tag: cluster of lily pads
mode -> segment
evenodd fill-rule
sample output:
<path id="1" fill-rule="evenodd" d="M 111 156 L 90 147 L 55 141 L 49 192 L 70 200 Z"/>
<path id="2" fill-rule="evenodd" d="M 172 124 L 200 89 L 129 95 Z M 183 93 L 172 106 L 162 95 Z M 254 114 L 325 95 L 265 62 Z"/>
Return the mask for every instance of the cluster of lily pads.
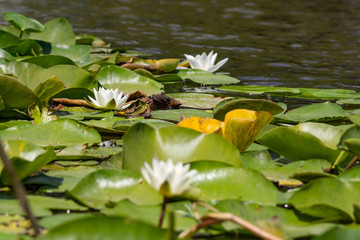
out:
<path id="1" fill-rule="evenodd" d="M 351 90 L 272 87 L 241 85 L 238 80 L 226 74 L 215 73 L 227 59 L 215 64 L 216 56 L 213 52 L 195 56 L 185 55 L 186 59 L 150 59 L 140 53 L 121 48 L 113 48 L 97 37 L 89 35 L 75 35 L 69 22 L 61 17 L 43 23 L 16 13 L 3 13 L 3 17 L 10 25 L 0 25 L 0 137 L 6 151 L 27 191 L 27 198 L 41 227 L 41 236 L 35 236 L 31 226 L 12 191 L 12 185 L 5 169 L 1 165 L 0 184 L 0 239 L 95 239 L 119 239 L 122 235 L 132 239 L 170 239 L 200 237 L 205 239 L 218 236 L 222 239 L 246 239 L 253 235 L 268 239 L 357 239 L 360 235 L 360 168 L 357 163 L 360 152 L 360 94 Z M 182 91 L 186 89 L 206 89 L 207 84 L 216 90 L 216 94 Z M 299 98 L 306 99 L 300 107 L 292 103 Z M 180 107 L 169 103 L 181 101 Z"/>

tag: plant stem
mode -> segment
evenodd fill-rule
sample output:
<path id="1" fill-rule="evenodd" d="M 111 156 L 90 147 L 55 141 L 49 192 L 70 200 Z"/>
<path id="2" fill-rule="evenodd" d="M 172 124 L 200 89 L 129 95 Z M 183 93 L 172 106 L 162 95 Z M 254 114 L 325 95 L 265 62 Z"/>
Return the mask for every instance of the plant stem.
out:
<path id="1" fill-rule="evenodd" d="M 231 221 L 241 226 L 254 234 L 259 237 L 263 239 L 272 240 L 282 240 L 282 238 L 276 236 L 271 234 L 271 233 L 265 231 L 251 223 L 231 213 L 227 213 L 217 212 L 216 213 L 212 213 L 206 214 L 203 218 L 202 222 L 181 233 L 178 237 L 180 238 L 184 238 L 189 236 L 194 233 L 201 228 L 224 221 Z"/>
<path id="2" fill-rule="evenodd" d="M 159 220 L 158 225 L 159 228 L 162 228 L 162 224 L 164 219 L 166 207 L 167 202 L 167 198 L 165 195 L 163 199 L 162 207 Z"/>
<path id="3" fill-rule="evenodd" d="M 36 219 L 33 214 L 26 198 L 26 193 L 24 187 L 17 176 L 15 169 L 12 163 L 7 156 L 1 140 L 0 141 L 0 156 L 2 160 L 4 167 L 5 171 L 6 171 L 11 183 L 12 183 L 13 188 L 21 206 L 29 219 L 34 230 L 35 236 L 38 236 L 40 233 L 40 228 L 38 224 Z"/>
<path id="4" fill-rule="evenodd" d="M 342 173 L 348 170 L 358 161 L 359 157 L 360 156 L 355 156 L 351 161 L 345 168 Z"/>
<path id="5" fill-rule="evenodd" d="M 337 158 L 332 166 L 332 169 L 334 169 L 336 165 L 340 163 L 343 159 L 345 154 L 347 154 L 347 152 L 342 150 L 341 151 L 337 157 Z"/>

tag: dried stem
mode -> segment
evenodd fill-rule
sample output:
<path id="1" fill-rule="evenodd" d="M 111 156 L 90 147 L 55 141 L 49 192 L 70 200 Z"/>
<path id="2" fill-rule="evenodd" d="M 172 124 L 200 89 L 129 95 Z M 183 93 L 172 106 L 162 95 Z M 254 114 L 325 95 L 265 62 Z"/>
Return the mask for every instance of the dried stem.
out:
<path id="1" fill-rule="evenodd" d="M 29 219 L 34 230 L 35 236 L 38 236 L 40 233 L 40 228 L 38 224 L 36 219 L 33 214 L 26 198 L 26 193 L 24 187 L 17 176 L 15 169 L 12 163 L 7 156 L 1 140 L 0 141 L 0 156 L 2 160 L 5 170 L 12 184 L 13 188 L 21 206 Z"/>
<path id="2" fill-rule="evenodd" d="M 359 156 L 355 156 L 351 161 L 345 168 L 342 173 L 348 170 L 359 160 Z"/>
<path id="3" fill-rule="evenodd" d="M 159 228 L 163 227 L 162 226 L 163 221 L 164 219 L 166 208 L 167 201 L 167 197 L 165 195 L 163 199 L 162 207 L 159 220 L 158 225 Z"/>
<path id="4" fill-rule="evenodd" d="M 206 226 L 224 221 L 231 221 L 243 227 L 257 236 L 264 239 L 271 240 L 282 240 L 282 238 L 276 236 L 269 233 L 247 221 L 235 215 L 230 213 L 226 213 L 216 212 L 217 213 L 212 213 L 206 214 L 203 218 L 202 222 L 188 229 L 181 233 L 178 237 L 181 238 L 187 237 L 191 235 L 197 231 L 199 229 Z"/>

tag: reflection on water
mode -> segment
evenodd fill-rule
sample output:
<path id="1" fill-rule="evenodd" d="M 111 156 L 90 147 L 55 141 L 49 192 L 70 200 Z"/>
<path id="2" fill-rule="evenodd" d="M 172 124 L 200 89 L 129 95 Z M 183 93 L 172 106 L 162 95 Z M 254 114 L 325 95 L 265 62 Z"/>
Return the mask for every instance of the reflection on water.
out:
<path id="1" fill-rule="evenodd" d="M 108 0 L 99 1 L 91 0 L 76 1 L 62 0 L 55 1 L 45 0 L 0 0 L 1 12 L 14 11 L 44 22 L 55 17 L 66 17 L 73 26 L 76 33 L 89 33 L 100 37 L 116 46 L 125 46 L 129 48 L 153 54 L 154 58 L 164 58 L 173 57 L 184 58 L 183 53 L 195 55 L 204 51 L 208 52 L 213 49 L 219 53 L 219 59 L 230 58 L 227 64 L 221 69 L 242 80 L 243 84 L 250 84 L 297 87 L 344 88 L 359 90 L 360 72 L 359 62 L 360 52 L 360 5 L 357 0 L 325 0 L 321 1 L 305 0 L 266 0 L 224 1 L 218 0 L 168 1 L 162 0 L 158 1 Z"/>

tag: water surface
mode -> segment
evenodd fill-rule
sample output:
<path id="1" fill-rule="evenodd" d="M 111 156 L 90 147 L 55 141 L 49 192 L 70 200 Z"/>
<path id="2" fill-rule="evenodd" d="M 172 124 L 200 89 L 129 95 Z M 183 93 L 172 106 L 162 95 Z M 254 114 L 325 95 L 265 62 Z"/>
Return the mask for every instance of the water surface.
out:
<path id="1" fill-rule="evenodd" d="M 101 1 L 89 0 L 80 1 L 58 0 L 0 0 L 1 13 L 8 11 L 17 12 L 44 22 L 56 17 L 64 17 L 71 23 L 76 34 L 88 33 L 102 38 L 113 45 L 152 54 L 154 58 L 184 58 L 183 54 L 197 54 L 214 50 L 219 53 L 219 60 L 226 57 L 231 58 L 221 71 L 230 72 L 232 76 L 242 80 L 242 84 L 247 84 L 298 87 L 339 88 L 360 90 L 359 62 L 360 54 L 360 3 L 356 0 L 325 0 L 321 1 L 305 0 L 260 0 L 238 1 L 204 0 L 183 1 L 125 0 L 105 0 Z M 1 19 L 0 23 L 6 23 Z"/>

